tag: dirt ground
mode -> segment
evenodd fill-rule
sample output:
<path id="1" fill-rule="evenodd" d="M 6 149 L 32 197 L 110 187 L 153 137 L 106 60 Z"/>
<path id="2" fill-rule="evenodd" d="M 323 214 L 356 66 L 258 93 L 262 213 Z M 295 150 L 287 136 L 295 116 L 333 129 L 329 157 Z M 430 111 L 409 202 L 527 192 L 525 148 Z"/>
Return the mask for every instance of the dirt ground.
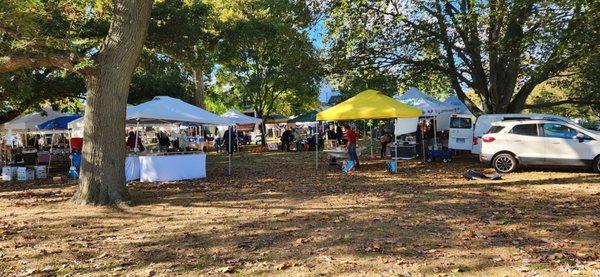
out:
<path id="1" fill-rule="evenodd" d="M 25 183 L 0 183 L 0 276 L 25 275 L 91 275 L 95 276 L 118 275 L 150 276 L 245 275 L 314 276 L 318 275 L 449 276 L 600 276 L 600 176 L 589 171 L 552 172 L 532 169 L 504 176 L 500 181 L 466 181 L 461 174 L 469 168 L 482 168 L 473 159 L 463 158 L 448 164 L 424 164 L 418 161 L 400 162 L 398 174 L 385 173 L 383 161 L 367 161 L 355 174 L 342 174 L 338 168 L 327 166 L 323 159 L 319 170 L 314 169 L 314 153 L 242 153 L 234 157 L 233 177 L 226 177 L 226 157 L 214 155 L 208 157 L 208 179 L 201 181 L 155 184 L 131 183 L 129 187 L 134 203 L 131 207 L 91 207 L 74 205 L 66 202 L 75 190 L 75 184 Z"/>

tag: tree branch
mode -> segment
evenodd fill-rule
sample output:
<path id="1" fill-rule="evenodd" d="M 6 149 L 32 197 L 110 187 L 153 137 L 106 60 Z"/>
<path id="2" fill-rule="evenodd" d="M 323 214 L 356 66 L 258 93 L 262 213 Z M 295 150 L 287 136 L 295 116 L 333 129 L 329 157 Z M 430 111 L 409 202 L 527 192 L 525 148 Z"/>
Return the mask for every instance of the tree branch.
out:
<path id="1" fill-rule="evenodd" d="M 596 99 L 591 99 L 578 98 L 574 99 L 569 99 L 553 102 L 547 102 L 535 104 L 525 105 L 524 107 L 528 109 L 542 108 L 558 106 L 566 104 L 583 105 L 600 105 L 600 100 Z"/>
<path id="2" fill-rule="evenodd" d="M 74 54 L 63 55 L 59 54 L 16 54 L 18 55 L 10 56 L 0 57 L 0 73 L 4 73 L 13 71 L 24 68 L 62 68 L 70 70 L 74 70 L 77 56 Z"/>

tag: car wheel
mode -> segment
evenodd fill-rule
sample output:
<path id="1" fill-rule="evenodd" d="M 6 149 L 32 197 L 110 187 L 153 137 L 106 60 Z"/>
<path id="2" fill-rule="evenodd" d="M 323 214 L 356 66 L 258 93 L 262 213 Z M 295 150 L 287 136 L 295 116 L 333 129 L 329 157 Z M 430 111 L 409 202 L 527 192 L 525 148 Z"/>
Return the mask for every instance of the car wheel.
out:
<path id="1" fill-rule="evenodd" d="M 426 161 L 429 163 L 433 162 L 433 158 L 428 157 L 427 159 L 426 157 Z"/>
<path id="2" fill-rule="evenodd" d="M 450 161 L 450 159 L 446 158 L 445 157 L 442 161 L 444 162 L 442 163 L 449 163 Z"/>
<path id="3" fill-rule="evenodd" d="M 516 158 L 512 155 L 507 153 L 503 153 L 494 157 L 492 164 L 495 170 L 499 173 L 507 173 L 514 172 L 517 168 L 517 162 Z"/>
<path id="4" fill-rule="evenodd" d="M 594 170 L 596 173 L 600 173 L 600 157 L 599 157 L 597 158 L 596 158 L 593 164 Z"/>

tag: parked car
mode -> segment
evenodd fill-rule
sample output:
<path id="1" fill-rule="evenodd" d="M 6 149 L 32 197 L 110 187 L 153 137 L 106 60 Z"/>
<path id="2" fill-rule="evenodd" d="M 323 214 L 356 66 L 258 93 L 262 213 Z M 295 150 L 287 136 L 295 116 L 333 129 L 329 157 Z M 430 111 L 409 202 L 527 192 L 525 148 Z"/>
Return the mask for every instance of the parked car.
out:
<path id="1" fill-rule="evenodd" d="M 481 139 L 484 133 L 490 129 L 492 123 L 505 120 L 530 119 L 546 119 L 573 123 L 572 121 L 565 117 L 555 115 L 543 114 L 485 114 L 480 116 L 475 120 L 469 115 L 459 115 L 454 115 L 450 118 L 449 139 L 449 148 L 456 150 L 469 150 L 473 154 L 479 155 L 481 152 L 481 147 L 482 143 Z"/>
<path id="2" fill-rule="evenodd" d="M 510 120 L 493 123 L 488 131 L 482 138 L 480 161 L 489 164 L 499 173 L 506 173 L 513 172 L 521 166 L 528 165 L 574 166 L 591 166 L 596 172 L 600 173 L 600 133 L 589 130 L 573 123 L 550 120 Z"/>

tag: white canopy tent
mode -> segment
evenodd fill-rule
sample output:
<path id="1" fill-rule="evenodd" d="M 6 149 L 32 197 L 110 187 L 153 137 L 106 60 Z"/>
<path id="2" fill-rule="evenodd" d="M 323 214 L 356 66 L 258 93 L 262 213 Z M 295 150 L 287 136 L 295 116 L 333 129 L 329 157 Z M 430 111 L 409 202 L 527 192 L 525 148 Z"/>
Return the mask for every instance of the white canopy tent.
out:
<path id="1" fill-rule="evenodd" d="M 70 136 L 73 137 L 78 138 L 82 138 L 83 136 L 84 127 L 83 122 L 84 122 L 84 118 L 83 116 L 79 118 L 68 123 L 67 125 L 70 132 Z M 127 110 L 135 106 L 128 104 L 127 106 Z"/>
<path id="2" fill-rule="evenodd" d="M 138 123 L 143 124 L 183 123 L 197 124 L 217 126 L 222 125 L 233 125 L 234 123 L 228 119 L 212 113 L 178 99 L 166 96 L 158 96 L 149 101 L 127 109 L 126 122 L 130 124 Z"/>
<path id="3" fill-rule="evenodd" d="M 246 115 L 241 112 L 233 108 L 228 111 L 222 114 L 221 117 L 227 118 L 235 124 L 237 125 L 254 124 L 260 124 L 262 123 L 262 119 L 253 117 Z"/>
<path id="4" fill-rule="evenodd" d="M 43 108 L 44 112 L 35 112 L 27 114 L 23 114 L 12 120 L 1 125 L 6 133 L 6 140 L 8 145 L 13 145 L 20 144 L 19 139 L 15 135 L 15 133 L 30 133 L 38 131 L 36 125 L 40 124 L 53 119 L 64 116 L 68 116 L 70 114 L 67 114 L 55 111 L 50 107 Z M 54 131 L 46 131 L 46 133 L 51 133 Z M 28 146 L 26 145 L 20 145 L 22 146 Z"/>
<path id="5" fill-rule="evenodd" d="M 432 97 L 425 94 L 416 88 L 411 87 L 408 91 L 401 95 L 394 96 L 395 99 L 401 102 L 421 109 L 424 117 L 436 117 L 436 130 L 441 131 L 448 130 L 449 128 L 451 114 L 459 112 L 459 108 L 455 106 L 446 104 Z"/>
<path id="6" fill-rule="evenodd" d="M 192 124 L 217 126 L 222 125 L 233 126 L 234 122 L 228 119 L 209 112 L 203 109 L 185 102 L 181 100 L 166 96 L 158 96 L 149 101 L 127 109 L 126 122 L 130 124 L 134 123 L 139 126 L 139 124 L 160 124 L 169 123 Z M 228 170 L 229 175 L 231 175 L 231 153 L 229 153 Z M 146 170 L 144 164 L 142 164 L 142 172 Z M 150 180 L 160 180 L 153 176 Z M 138 128 L 136 126 L 136 138 Z M 159 168 L 153 167 L 156 171 Z M 142 181 L 144 180 L 143 173 L 142 175 Z M 154 164 L 158 161 L 152 161 Z M 205 156 L 204 160 L 201 162 L 205 162 Z M 231 142 L 231 138 L 228 140 Z M 165 172 L 167 175 L 169 172 Z"/>
<path id="7" fill-rule="evenodd" d="M 67 125 L 70 132 L 71 137 L 82 138 L 83 136 L 84 125 L 83 124 L 84 117 L 80 117 L 80 118 L 70 122 Z"/>
<path id="8" fill-rule="evenodd" d="M 223 125 L 230 126 L 235 124 L 230 120 L 175 98 L 164 96 L 158 96 L 147 102 L 134 106 L 128 106 L 126 114 L 126 123 L 129 125 L 136 125 L 136 134 L 140 125 L 152 125 L 175 124 L 203 125 L 218 126 Z M 174 160 L 167 161 L 162 157 L 142 157 L 140 159 L 142 172 L 157 170 L 156 165 L 161 164 L 163 167 L 169 165 L 170 169 L 175 165 Z M 71 122 L 68 125 L 74 137 L 78 136 L 83 138 L 83 116 L 82 118 Z M 162 170 L 162 172 L 149 172 L 153 174 L 146 179 L 142 173 L 141 181 L 163 181 L 159 173 L 168 175 L 167 178 L 176 178 L 176 174 L 167 170 Z M 185 157 L 180 157 L 182 168 L 187 168 L 191 161 L 184 161 Z M 231 174 L 231 154 L 229 157 L 229 174 Z M 206 161 L 204 156 L 200 160 L 195 160 L 203 163 Z M 189 172 L 189 170 L 177 170 L 180 171 Z"/>
<path id="9" fill-rule="evenodd" d="M 37 130 L 36 125 L 40 124 L 53 119 L 64 116 L 68 116 L 70 114 L 67 114 L 55 111 L 50 107 L 46 107 L 43 109 L 45 114 L 44 116 L 41 112 L 36 112 L 28 114 L 23 114 L 16 118 L 10 121 L 3 124 L 3 128 L 7 130 L 18 131 L 33 131 Z"/>

